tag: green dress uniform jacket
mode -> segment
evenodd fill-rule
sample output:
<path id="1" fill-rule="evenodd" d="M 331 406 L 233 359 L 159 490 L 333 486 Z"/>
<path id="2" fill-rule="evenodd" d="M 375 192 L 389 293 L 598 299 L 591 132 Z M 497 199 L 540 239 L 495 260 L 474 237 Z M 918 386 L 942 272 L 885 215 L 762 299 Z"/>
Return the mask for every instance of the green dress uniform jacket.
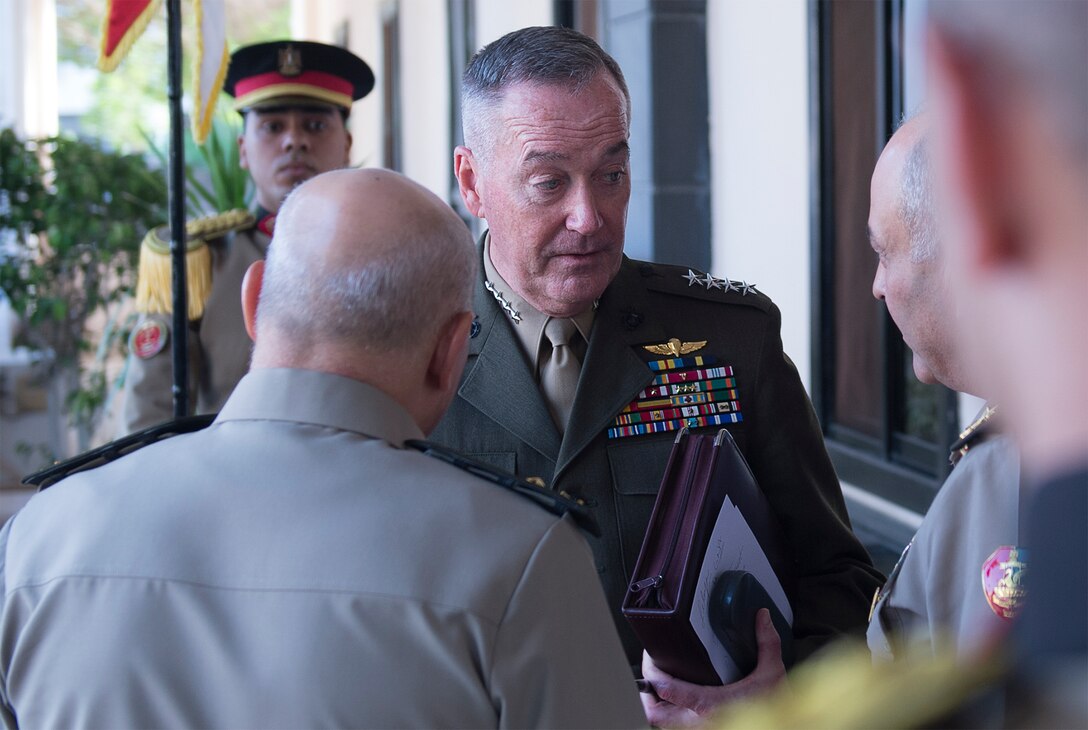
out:
<path id="1" fill-rule="evenodd" d="M 423 436 L 405 409 L 379 390 L 345 377 L 303 370 L 259 369 L 245 376 L 211 427 L 145 447 L 99 468 L 75 474 L 35 496 L 0 532 L 0 724 L 36 728 L 595 727 L 638 727 L 646 723 L 619 642 L 615 637 L 586 543 L 571 520 L 490 482 L 399 444 Z"/>
<path id="2" fill-rule="evenodd" d="M 212 257 L 212 287 L 201 319 L 190 322 L 188 337 L 190 414 L 216 413 L 220 410 L 235 386 L 249 369 L 252 343 L 245 329 L 241 308 L 241 286 L 246 271 L 253 262 L 263 260 L 271 238 L 254 225 L 208 242 Z M 146 359 L 130 354 L 125 378 L 121 436 L 173 418 L 172 385 L 173 381 L 172 340 L 172 316 L 168 314 L 142 314 L 138 325 L 153 317 L 167 333 L 163 347 L 159 352 Z"/>
<path id="3" fill-rule="evenodd" d="M 484 286 L 482 266 L 474 303 L 478 324 L 458 394 L 431 439 L 525 477 L 540 477 L 551 488 L 584 500 L 603 530 L 603 538 L 590 540 L 599 575 L 631 665 L 641 662 L 641 647 L 620 611 L 676 432 L 610 438 L 607 433 L 615 417 L 654 379 L 648 361 L 662 359 L 642 347 L 675 339 L 707 342 L 697 355 L 710 356 L 733 368 L 743 421 L 728 426 L 793 545 L 797 580 L 792 599 L 797 657 L 803 657 L 840 633 L 864 634 L 870 601 L 882 579 L 851 529 L 837 478 L 824 447 L 820 427 L 795 369 L 781 348 L 779 311 L 765 295 L 700 285 L 689 270 L 624 258 L 619 272 L 599 300 L 569 422 L 562 439 L 552 421 L 528 360 L 518 343 L 513 323 Z"/>

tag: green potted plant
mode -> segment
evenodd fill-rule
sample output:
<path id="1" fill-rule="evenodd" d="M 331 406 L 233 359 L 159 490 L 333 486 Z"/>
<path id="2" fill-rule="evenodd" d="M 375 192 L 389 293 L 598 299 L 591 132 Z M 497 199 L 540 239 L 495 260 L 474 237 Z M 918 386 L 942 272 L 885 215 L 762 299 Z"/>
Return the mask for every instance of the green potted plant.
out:
<path id="1" fill-rule="evenodd" d="M 140 243 L 145 232 L 166 219 L 166 186 L 162 175 L 151 169 L 143 157 L 106 150 L 97 143 L 62 137 L 34 140 L 22 139 L 10 129 L 0 131 L 0 286 L 23 321 L 23 344 L 51 355 L 50 375 L 60 381 L 71 423 L 80 435 L 80 446 L 85 446 L 107 390 L 104 371 L 93 363 L 103 361 L 103 352 L 124 342 L 125 326 L 117 326 L 119 305 L 133 290 Z M 105 318 L 104 337 L 97 343 L 90 340 L 88 326 L 94 317 Z"/>

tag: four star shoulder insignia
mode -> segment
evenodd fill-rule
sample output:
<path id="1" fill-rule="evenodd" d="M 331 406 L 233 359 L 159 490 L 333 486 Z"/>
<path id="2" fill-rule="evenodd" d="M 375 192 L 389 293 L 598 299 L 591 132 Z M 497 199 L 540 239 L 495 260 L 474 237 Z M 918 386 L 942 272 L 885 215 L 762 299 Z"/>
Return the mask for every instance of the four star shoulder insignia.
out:
<path id="1" fill-rule="evenodd" d="M 679 357 L 702 349 L 707 343 L 707 341 L 703 341 L 683 342 L 677 338 L 671 338 L 668 342 L 655 345 L 648 345 L 642 346 L 649 352 L 660 355 L 670 355 L 674 357 Z"/>
<path id="2" fill-rule="evenodd" d="M 687 274 L 681 277 L 687 281 L 689 286 L 698 285 L 704 287 L 709 291 L 715 289 L 737 292 L 746 297 L 750 293 L 757 293 L 756 287 L 748 282 L 716 277 L 709 273 L 701 275 L 689 268 Z"/>

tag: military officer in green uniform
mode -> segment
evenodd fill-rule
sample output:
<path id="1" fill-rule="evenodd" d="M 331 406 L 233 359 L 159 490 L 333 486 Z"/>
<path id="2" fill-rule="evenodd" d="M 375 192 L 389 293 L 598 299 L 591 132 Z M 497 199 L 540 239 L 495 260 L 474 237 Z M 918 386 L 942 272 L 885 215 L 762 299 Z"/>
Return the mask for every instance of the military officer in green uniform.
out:
<path id="1" fill-rule="evenodd" d="M 819 426 L 795 368 L 782 351 L 779 309 L 750 284 L 688 269 L 631 260 L 622 255 L 629 191 L 629 96 L 619 67 L 593 40 L 568 29 L 550 27 L 517 30 L 482 49 L 468 65 L 461 88 L 465 143 L 454 152 L 455 175 L 468 210 L 488 223 L 482 240 L 468 363 L 453 404 L 432 438 L 543 484 L 583 502 L 599 521 L 604 537 L 591 541 L 596 565 L 631 665 L 639 664 L 643 651 L 619 611 L 677 429 L 730 429 L 792 542 L 797 581 L 787 589 L 795 612 L 795 647 L 802 657 L 840 633 L 863 633 L 870 600 L 881 578 L 850 528 L 837 478 L 824 448 Z"/>
<path id="2" fill-rule="evenodd" d="M 241 211 L 190 222 L 187 269 L 189 284 L 189 347 L 190 401 L 195 413 L 216 413 L 249 367 L 251 344 L 245 332 L 239 300 L 242 278 L 249 264 L 264 258 L 279 207 L 287 194 L 300 183 L 320 173 L 348 165 L 352 138 L 345 125 L 353 102 L 371 91 L 375 76 L 365 62 L 345 49 L 314 42 L 274 41 L 240 48 L 233 53 L 225 85 L 245 123 L 238 141 L 241 166 L 249 172 L 256 190 L 256 211 L 251 215 Z M 172 418 L 171 297 L 168 231 L 162 227 L 149 233 L 142 248 L 137 303 L 141 318 L 132 336 L 125 385 L 122 431 L 126 433 Z"/>

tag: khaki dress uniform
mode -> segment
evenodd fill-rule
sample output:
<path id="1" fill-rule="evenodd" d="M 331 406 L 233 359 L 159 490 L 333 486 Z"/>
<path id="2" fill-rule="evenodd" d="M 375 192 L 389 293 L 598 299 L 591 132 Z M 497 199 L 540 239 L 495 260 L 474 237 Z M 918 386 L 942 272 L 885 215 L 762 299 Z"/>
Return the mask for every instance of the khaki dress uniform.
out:
<path id="1" fill-rule="evenodd" d="M 517 494 L 400 444 L 423 436 L 406 411 L 382 392 L 355 380 L 313 371 L 263 368 L 246 375 L 210 427 L 153 444 L 96 469 L 80 472 L 38 494 L 0 532 L 0 721 L 27 727 L 595 727 L 643 727 L 645 719 L 585 544 L 570 515 L 558 516 Z"/>
<path id="2" fill-rule="evenodd" d="M 641 662 L 641 645 L 619 613 L 676 433 L 668 431 L 624 434 L 653 424 L 623 425 L 624 411 L 660 374 L 651 363 L 670 359 L 644 349 L 678 339 L 681 343 L 706 342 L 692 357 L 701 356 L 733 371 L 737 422 L 701 428 L 729 428 L 793 545 L 797 580 L 789 594 L 795 616 L 795 647 L 800 658 L 842 632 L 864 633 L 871 598 L 882 579 L 851 530 L 838 481 L 823 444 L 820 427 L 796 371 L 782 350 L 779 313 L 773 302 L 746 284 L 710 278 L 687 269 L 626 259 L 597 304 L 567 427 L 560 436 L 510 313 L 488 289 L 482 265 L 473 304 L 476 314 L 468 360 L 455 401 L 430 438 L 526 478 L 537 477 L 551 488 L 582 500 L 603 529 L 603 537 L 590 540 L 597 570 L 631 665 Z"/>
<path id="3" fill-rule="evenodd" d="M 252 343 L 245 329 L 241 308 L 241 284 L 246 271 L 253 262 L 263 260 L 271 237 L 250 221 L 246 226 L 206 242 L 211 255 L 211 286 L 201 316 L 190 322 L 188 334 L 189 390 L 190 414 L 218 413 L 235 386 L 249 369 Z M 168 312 L 142 313 L 134 331 L 124 386 L 122 436 L 173 418 L 172 315 Z M 147 332 L 160 333 L 153 347 L 140 348 L 135 343 Z"/>
<path id="4" fill-rule="evenodd" d="M 1018 451 L 1010 436 L 979 430 L 939 491 L 918 530 L 876 600 L 867 635 L 869 647 L 875 661 L 889 660 L 903 651 L 907 642 L 923 644 L 933 653 L 952 645 L 959 656 L 969 656 L 1009 629 L 1009 619 L 1000 605 L 991 605 L 984 574 L 994 554 L 1003 547 L 1017 547 L 1019 534 L 1020 464 Z"/>

